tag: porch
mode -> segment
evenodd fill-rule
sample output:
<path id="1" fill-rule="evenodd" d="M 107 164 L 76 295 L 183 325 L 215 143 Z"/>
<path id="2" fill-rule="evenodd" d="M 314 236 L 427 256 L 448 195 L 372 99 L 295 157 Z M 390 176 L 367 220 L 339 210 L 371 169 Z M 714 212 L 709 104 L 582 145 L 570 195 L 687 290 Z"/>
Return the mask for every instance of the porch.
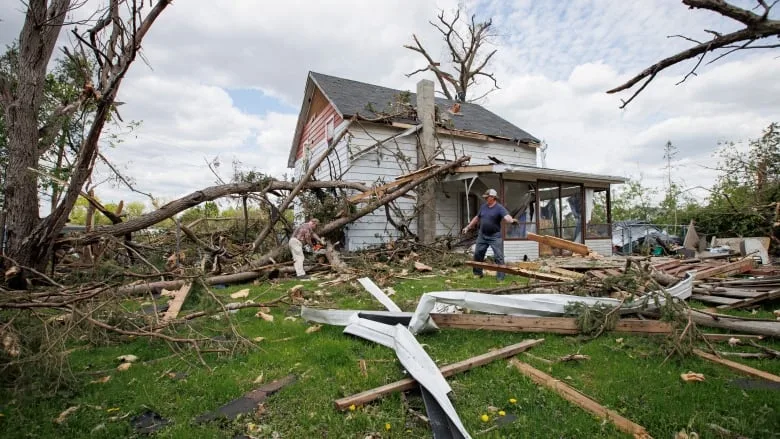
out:
<path id="1" fill-rule="evenodd" d="M 481 194 L 490 187 L 499 191 L 499 200 L 519 223 L 503 227 L 505 257 L 508 262 L 522 260 L 526 257 L 532 260 L 541 256 L 560 255 L 560 250 L 527 239 L 528 232 L 556 237 L 587 245 L 596 253 L 607 256 L 612 255 L 612 239 L 610 185 L 623 183 L 627 180 L 622 177 L 567 171 L 523 165 L 501 164 L 490 164 L 460 167 L 442 181 L 440 194 L 437 199 L 437 209 L 442 217 L 450 217 L 449 221 L 439 220 L 438 234 L 456 233 L 466 225 L 479 209 Z"/>

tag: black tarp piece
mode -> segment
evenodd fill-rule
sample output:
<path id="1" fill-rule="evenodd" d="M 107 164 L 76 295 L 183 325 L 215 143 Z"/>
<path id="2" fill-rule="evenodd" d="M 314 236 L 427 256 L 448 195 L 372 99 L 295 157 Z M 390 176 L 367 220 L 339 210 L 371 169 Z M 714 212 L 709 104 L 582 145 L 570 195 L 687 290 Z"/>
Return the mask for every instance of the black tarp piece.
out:
<path id="1" fill-rule="evenodd" d="M 455 426 L 431 393 L 423 386 L 419 386 L 426 409 L 434 439 L 466 439 Z"/>
<path id="2" fill-rule="evenodd" d="M 251 412 L 270 395 L 278 391 L 282 388 L 296 381 L 296 375 L 289 375 L 285 377 L 265 384 L 258 388 L 247 393 L 241 397 L 235 399 L 220 407 L 213 411 L 204 413 L 195 419 L 195 423 L 204 423 L 219 419 L 224 419 L 231 420 L 236 419 L 239 415 Z"/>
<path id="3" fill-rule="evenodd" d="M 137 415 L 130 419 L 130 423 L 136 433 L 148 435 L 156 432 L 168 425 L 171 421 L 162 417 L 160 414 L 148 409 L 138 415 Z"/>

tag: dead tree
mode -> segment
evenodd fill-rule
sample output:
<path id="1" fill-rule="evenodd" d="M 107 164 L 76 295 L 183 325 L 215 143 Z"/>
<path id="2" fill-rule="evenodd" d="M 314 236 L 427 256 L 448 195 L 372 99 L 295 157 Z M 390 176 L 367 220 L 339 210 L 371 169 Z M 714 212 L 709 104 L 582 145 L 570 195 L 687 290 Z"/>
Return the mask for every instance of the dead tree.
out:
<path id="1" fill-rule="evenodd" d="M 409 77 L 427 71 L 433 72 L 437 78 L 443 94 L 448 99 L 460 102 L 471 102 L 479 100 L 499 87 L 493 73 L 483 71 L 496 52 L 495 48 L 483 57 L 483 48 L 489 44 L 492 36 L 492 19 L 482 22 L 478 22 L 473 14 L 468 22 L 464 25 L 460 19 L 461 10 L 457 10 L 451 20 L 447 20 L 443 11 L 438 15 L 438 22 L 430 22 L 442 35 L 451 56 L 451 62 L 456 74 L 454 75 L 443 70 L 440 62 L 433 59 L 416 36 L 412 35 L 415 44 L 402 46 L 423 55 L 428 65 L 405 76 Z M 477 98 L 467 100 L 469 87 L 475 85 L 478 76 L 483 76 L 493 81 L 493 88 L 484 94 Z"/>
<path id="2" fill-rule="evenodd" d="M 780 37 L 780 20 L 769 19 L 770 12 L 777 1 L 768 4 L 766 0 L 757 0 L 757 6 L 753 10 L 760 8 L 762 13 L 758 14 L 750 10 L 738 7 L 723 0 L 681 0 L 691 9 L 707 9 L 738 22 L 745 27 L 738 30 L 725 34 L 712 30 L 704 30 L 713 36 L 710 40 L 702 41 L 682 35 L 673 35 L 668 38 L 682 38 L 697 45 L 659 61 L 619 86 L 606 92 L 611 94 L 631 89 L 641 81 L 645 80 L 628 99 L 622 101 L 620 108 L 624 108 L 646 88 L 660 72 L 667 68 L 689 59 L 697 58 L 695 65 L 677 84 L 678 85 L 687 80 L 690 76 L 694 76 L 708 54 L 713 54 L 717 51 L 722 51 L 706 64 L 710 64 L 736 51 L 752 49 L 768 49 L 780 47 L 780 43 L 776 44 L 753 44 L 757 42 L 773 36 Z"/>
<path id="3" fill-rule="evenodd" d="M 13 76 L 0 76 L 0 105 L 3 109 L 8 136 L 8 168 L 5 197 L 8 255 L 22 266 L 43 268 L 49 259 L 53 246 L 85 184 L 91 176 L 98 153 L 98 144 L 103 128 L 115 106 L 115 99 L 124 76 L 138 55 L 143 39 L 164 9 L 170 4 L 172 0 L 155 0 L 144 10 L 145 2 L 141 0 L 110 0 L 105 8 L 96 11 L 91 20 L 81 23 L 88 27 L 74 29 L 73 34 L 78 43 L 74 51 L 65 50 L 65 55 L 80 60 L 88 60 L 95 65 L 95 72 L 87 71 L 89 63 L 81 63 L 85 70 L 83 92 L 70 102 L 65 102 L 52 113 L 55 120 L 39 121 L 47 69 L 67 14 L 73 8 L 84 6 L 84 2 L 73 0 L 28 0 L 24 25 L 20 31 L 17 70 Z M 78 151 L 70 178 L 61 195 L 59 203 L 45 219 L 39 219 L 38 198 L 38 176 L 30 170 L 36 169 L 41 155 L 48 146 L 40 140 L 50 137 L 48 132 L 58 125 L 54 122 L 75 112 L 86 105 L 91 105 L 95 108 L 92 123 L 86 127 L 86 133 Z"/>

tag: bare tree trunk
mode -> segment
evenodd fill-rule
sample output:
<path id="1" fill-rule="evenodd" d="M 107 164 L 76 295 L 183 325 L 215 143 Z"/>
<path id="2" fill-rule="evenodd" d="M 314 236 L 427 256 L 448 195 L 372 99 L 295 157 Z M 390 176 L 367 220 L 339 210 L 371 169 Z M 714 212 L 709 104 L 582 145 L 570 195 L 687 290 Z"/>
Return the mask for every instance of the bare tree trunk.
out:
<path id="1" fill-rule="evenodd" d="M 21 265 L 40 268 L 44 267 L 49 258 L 29 245 L 27 239 L 39 223 L 37 175 L 28 169 L 37 169 L 39 154 L 39 135 L 38 116 L 43 99 L 46 68 L 54 49 L 59 31 L 71 2 L 67 0 L 54 0 L 48 8 L 46 0 L 29 0 L 25 21 L 19 37 L 18 72 L 15 90 L 11 91 L 9 85 L 0 83 L 0 97 L 5 111 L 8 139 L 8 169 L 5 195 L 8 255 Z"/>

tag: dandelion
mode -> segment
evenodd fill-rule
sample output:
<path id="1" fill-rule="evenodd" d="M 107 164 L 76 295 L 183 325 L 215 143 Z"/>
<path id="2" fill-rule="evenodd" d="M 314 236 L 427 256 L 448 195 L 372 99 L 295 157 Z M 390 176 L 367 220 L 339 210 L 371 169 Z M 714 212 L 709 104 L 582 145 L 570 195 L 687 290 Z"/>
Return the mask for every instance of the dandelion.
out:
<path id="1" fill-rule="evenodd" d="M 355 411 L 356 410 L 356 406 L 353 404 L 349 406 L 349 410 L 351 411 Z"/>
<path id="2" fill-rule="evenodd" d="M 509 401 L 512 404 L 516 404 L 517 402 L 518 401 L 514 398 L 510 398 Z"/>
<path id="3" fill-rule="evenodd" d="M 385 423 L 385 427 L 384 425 L 386 431 L 390 431 L 391 429 L 391 424 L 389 423 Z"/>
<path id="4" fill-rule="evenodd" d="M 482 414 L 481 417 L 482 422 L 488 422 L 489 420 L 489 416 L 486 414 Z"/>
<path id="5" fill-rule="evenodd" d="M 501 410 L 499 411 L 498 412 L 499 416 L 505 416 L 506 414 L 506 412 L 502 410 Z"/>

